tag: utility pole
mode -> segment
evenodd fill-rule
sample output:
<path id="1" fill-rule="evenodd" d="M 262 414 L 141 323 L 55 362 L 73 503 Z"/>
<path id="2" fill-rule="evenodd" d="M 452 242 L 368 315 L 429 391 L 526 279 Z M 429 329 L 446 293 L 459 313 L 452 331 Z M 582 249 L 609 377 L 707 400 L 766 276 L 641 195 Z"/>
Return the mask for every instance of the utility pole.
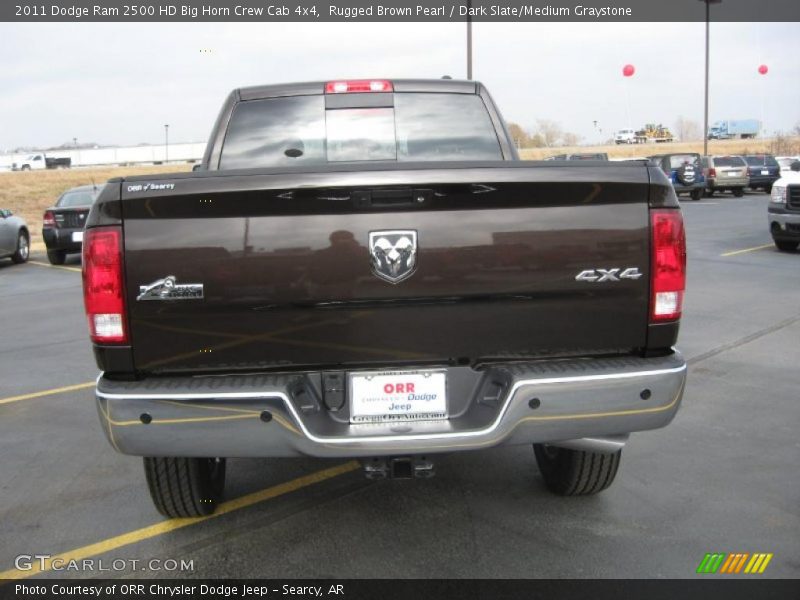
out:
<path id="1" fill-rule="evenodd" d="M 699 0 L 705 3 L 705 63 L 704 108 L 704 117 L 703 140 L 704 138 L 703 153 L 704 157 L 708 155 L 708 124 L 709 102 L 709 67 L 710 45 L 710 4 L 719 4 L 723 0 Z"/>
<path id="2" fill-rule="evenodd" d="M 169 159 L 168 151 L 169 149 L 169 139 L 168 134 L 169 128 L 169 124 L 165 124 L 164 126 L 165 130 L 165 164 L 168 163 Z"/>
<path id="3" fill-rule="evenodd" d="M 467 79 L 471 81 L 473 77 L 472 54 L 472 19 L 471 12 L 472 4 L 471 0 L 467 0 L 467 41 L 466 49 L 467 51 Z"/>

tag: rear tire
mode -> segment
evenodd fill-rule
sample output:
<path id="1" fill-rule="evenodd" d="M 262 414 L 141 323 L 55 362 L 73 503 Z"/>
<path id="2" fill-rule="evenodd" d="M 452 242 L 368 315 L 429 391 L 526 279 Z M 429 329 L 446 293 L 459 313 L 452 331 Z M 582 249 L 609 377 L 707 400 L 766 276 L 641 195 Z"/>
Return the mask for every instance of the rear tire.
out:
<path id="1" fill-rule="evenodd" d="M 30 247 L 29 237 L 26 231 L 21 231 L 18 237 L 16 251 L 11 257 L 13 262 L 17 264 L 25 263 L 29 259 Z"/>
<path id="2" fill-rule="evenodd" d="M 736 197 L 743 197 L 744 193 L 744 189 L 742 188 L 734 188 L 732 191 L 733 196 Z"/>
<path id="3" fill-rule="evenodd" d="M 713 189 L 709 189 L 707 188 L 704 192 L 705 197 L 709 198 L 713 197 L 714 193 L 714 191 Z"/>
<path id="4" fill-rule="evenodd" d="M 790 252 L 795 251 L 798 247 L 799 242 L 773 240 L 778 250 L 785 252 Z"/>
<path id="5" fill-rule="evenodd" d="M 691 199 L 695 201 L 700 201 L 703 196 L 703 190 L 699 188 L 692 190 L 690 194 Z"/>
<path id="6" fill-rule="evenodd" d="M 594 495 L 607 488 L 614 482 L 621 458 L 621 450 L 611 454 L 575 450 L 534 443 L 534 452 L 539 469 L 545 484 L 550 492 L 563 496 L 577 496 Z"/>
<path id="7" fill-rule="evenodd" d="M 65 261 L 66 257 L 66 252 L 59 250 L 48 250 L 47 255 L 49 262 L 53 265 L 63 265 Z"/>
<path id="8" fill-rule="evenodd" d="M 200 517 L 212 514 L 223 495 L 225 478 L 226 464 L 225 459 L 201 458 L 147 457 L 143 459 L 148 488 L 154 504 L 159 513 L 169 518 Z"/>

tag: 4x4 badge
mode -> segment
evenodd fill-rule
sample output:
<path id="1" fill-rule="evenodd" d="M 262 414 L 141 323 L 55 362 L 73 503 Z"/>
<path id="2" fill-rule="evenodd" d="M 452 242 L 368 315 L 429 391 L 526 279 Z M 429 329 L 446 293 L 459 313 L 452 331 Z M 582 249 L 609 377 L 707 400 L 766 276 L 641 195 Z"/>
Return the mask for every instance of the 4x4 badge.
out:
<path id="1" fill-rule="evenodd" d="M 620 268 L 602 269 L 591 269 L 580 272 L 575 278 L 575 280 L 589 282 L 593 283 L 611 281 L 619 281 L 623 279 L 627 279 L 636 280 L 642 277 L 642 274 L 637 267 L 630 267 L 624 269 Z"/>

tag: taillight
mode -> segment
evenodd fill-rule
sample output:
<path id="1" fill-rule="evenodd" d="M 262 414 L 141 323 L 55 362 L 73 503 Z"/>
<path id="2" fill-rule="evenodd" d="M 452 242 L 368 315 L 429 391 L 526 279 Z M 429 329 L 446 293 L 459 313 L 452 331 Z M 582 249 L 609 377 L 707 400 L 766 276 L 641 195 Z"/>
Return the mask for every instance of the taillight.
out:
<path id="1" fill-rule="evenodd" d="M 749 176 L 751 176 L 751 170 L 749 166 L 746 171 L 746 175 Z"/>
<path id="2" fill-rule="evenodd" d="M 651 210 L 652 263 L 651 268 L 651 304 L 650 317 L 653 322 L 670 321 L 680 319 L 685 288 L 686 262 L 686 246 L 685 233 L 681 211 L 673 209 Z"/>
<path id="3" fill-rule="evenodd" d="M 709 168 L 708 171 L 707 175 L 710 177 L 716 177 L 716 172 L 715 168 Z"/>
<path id="4" fill-rule="evenodd" d="M 96 343 L 128 343 L 123 279 L 122 240 L 121 228 L 116 226 L 87 229 L 84 235 L 82 254 L 82 270 L 85 308 L 88 319 L 91 339 Z"/>
<path id="5" fill-rule="evenodd" d="M 327 94 L 336 93 L 356 93 L 379 92 L 393 92 L 393 86 L 391 82 L 386 80 L 351 80 L 347 81 L 339 81 L 327 82 L 325 90 Z"/>
<path id="6" fill-rule="evenodd" d="M 42 225 L 44 229 L 51 229 L 56 227 L 54 212 L 50 211 L 46 211 L 43 216 Z"/>

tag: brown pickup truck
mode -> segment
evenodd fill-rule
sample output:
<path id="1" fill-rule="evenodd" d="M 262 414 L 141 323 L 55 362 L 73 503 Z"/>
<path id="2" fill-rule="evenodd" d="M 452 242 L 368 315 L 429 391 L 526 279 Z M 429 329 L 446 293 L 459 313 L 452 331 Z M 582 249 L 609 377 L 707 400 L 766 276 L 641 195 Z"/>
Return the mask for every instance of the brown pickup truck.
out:
<path id="1" fill-rule="evenodd" d="M 612 484 L 629 433 L 666 426 L 679 408 L 687 365 L 675 348 L 685 283 L 685 241 L 681 213 L 673 188 L 660 170 L 641 161 L 520 161 L 497 108 L 481 83 L 452 80 L 359 80 L 275 85 L 235 90 L 222 107 L 199 172 L 112 179 L 91 209 L 82 249 L 85 304 L 100 375 L 95 389 L 100 418 L 110 443 L 121 453 L 141 456 L 157 510 L 170 518 L 210 513 L 223 493 L 226 457 L 356 457 L 369 477 L 431 476 L 437 455 L 504 444 L 532 444 L 544 483 L 561 495 L 594 494 Z"/>

